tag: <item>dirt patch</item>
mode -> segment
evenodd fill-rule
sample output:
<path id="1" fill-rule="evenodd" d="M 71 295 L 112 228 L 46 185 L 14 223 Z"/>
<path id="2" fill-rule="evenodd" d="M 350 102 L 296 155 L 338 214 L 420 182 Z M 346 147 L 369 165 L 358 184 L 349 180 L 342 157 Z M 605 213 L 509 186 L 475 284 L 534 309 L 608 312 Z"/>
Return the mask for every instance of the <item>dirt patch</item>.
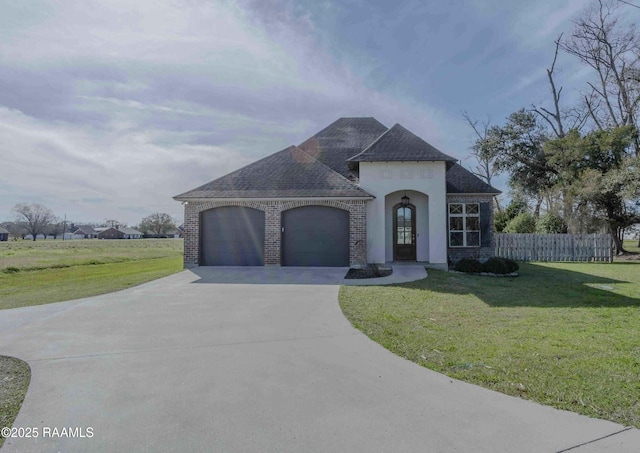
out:
<path id="1" fill-rule="evenodd" d="M 614 261 L 618 262 L 623 261 L 640 261 L 640 253 L 634 252 L 626 252 L 625 254 L 616 256 L 614 257 Z"/>
<path id="2" fill-rule="evenodd" d="M 19 411 L 27 391 L 30 380 L 30 369 L 29 365 L 21 360 L 12 357 L 0 356 L 0 428 L 7 427 L 11 427 Z M 0 448 L 4 441 L 4 437 L 0 433 Z"/>

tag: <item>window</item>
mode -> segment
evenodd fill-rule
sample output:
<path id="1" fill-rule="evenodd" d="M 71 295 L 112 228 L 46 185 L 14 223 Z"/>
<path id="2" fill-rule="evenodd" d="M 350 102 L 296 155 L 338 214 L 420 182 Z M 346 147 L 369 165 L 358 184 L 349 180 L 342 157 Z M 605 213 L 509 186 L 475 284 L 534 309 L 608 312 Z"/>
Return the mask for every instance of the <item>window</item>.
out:
<path id="1" fill-rule="evenodd" d="M 478 203 L 451 203 L 449 206 L 449 247 L 480 247 L 480 211 Z"/>

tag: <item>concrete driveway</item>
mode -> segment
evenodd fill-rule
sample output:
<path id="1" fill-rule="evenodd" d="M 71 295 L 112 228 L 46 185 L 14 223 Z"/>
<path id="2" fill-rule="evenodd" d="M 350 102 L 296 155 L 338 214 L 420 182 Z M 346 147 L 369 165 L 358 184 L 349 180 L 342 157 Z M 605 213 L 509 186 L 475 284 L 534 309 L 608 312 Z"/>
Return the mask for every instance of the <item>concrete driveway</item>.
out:
<path id="1" fill-rule="evenodd" d="M 293 270 L 280 271 L 289 284 L 207 283 L 218 280 L 216 270 L 196 268 L 125 291 L 87 299 L 44 306 L 0 311 L 0 353 L 25 359 L 32 368 L 32 383 L 14 427 L 39 429 L 39 438 L 9 438 L 1 452 L 161 451 L 404 452 L 553 452 L 640 451 L 640 434 L 638 430 L 545 407 L 456 381 L 403 360 L 369 340 L 344 319 L 337 304 L 338 285 L 314 283 L 309 275 L 297 282 Z M 44 428 L 64 434 L 87 435 L 91 427 L 92 437 L 43 437 Z"/>

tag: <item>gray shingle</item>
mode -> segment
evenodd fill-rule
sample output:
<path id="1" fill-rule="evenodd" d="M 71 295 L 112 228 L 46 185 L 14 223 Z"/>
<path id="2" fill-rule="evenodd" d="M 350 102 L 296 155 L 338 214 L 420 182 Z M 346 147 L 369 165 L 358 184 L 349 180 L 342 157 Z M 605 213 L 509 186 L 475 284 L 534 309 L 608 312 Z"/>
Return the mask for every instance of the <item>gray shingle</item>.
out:
<path id="1" fill-rule="evenodd" d="M 462 194 L 466 193 L 481 194 L 501 194 L 500 190 L 496 189 L 483 181 L 479 178 L 458 164 L 456 163 L 449 168 L 446 174 L 446 192 L 449 194 Z"/>
<path id="2" fill-rule="evenodd" d="M 79 230 L 83 232 L 85 234 L 90 235 L 97 234 L 97 231 L 92 226 L 88 225 L 76 225 L 74 230 L 73 231 L 74 233 L 78 231 Z"/>
<path id="3" fill-rule="evenodd" d="M 455 162 L 456 159 L 443 153 L 399 124 L 396 124 L 360 153 L 347 160 L 353 162 L 374 162 L 397 161 L 440 161 Z"/>
<path id="4" fill-rule="evenodd" d="M 295 146 L 287 148 L 197 188 L 174 197 L 178 200 L 184 200 L 196 198 L 244 198 L 299 197 L 372 197 L 371 195 L 341 175 Z"/>
<path id="5" fill-rule="evenodd" d="M 352 180 L 355 179 L 356 174 L 348 168 L 347 159 L 362 151 L 386 131 L 388 128 L 372 117 L 359 117 L 357 118 L 341 118 L 336 121 L 299 145 L 300 148 L 335 171 Z"/>

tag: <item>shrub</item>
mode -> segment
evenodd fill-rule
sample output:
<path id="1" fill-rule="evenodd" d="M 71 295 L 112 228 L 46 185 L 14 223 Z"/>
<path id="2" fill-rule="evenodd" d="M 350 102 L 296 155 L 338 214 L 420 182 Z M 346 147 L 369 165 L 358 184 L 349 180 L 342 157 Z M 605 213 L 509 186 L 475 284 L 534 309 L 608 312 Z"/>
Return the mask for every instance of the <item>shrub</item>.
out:
<path id="1" fill-rule="evenodd" d="M 561 216 L 555 213 L 548 212 L 540 216 L 536 225 L 536 233 L 547 233 L 558 234 L 567 232 L 567 225 L 564 220 Z"/>
<path id="2" fill-rule="evenodd" d="M 506 227 L 507 223 L 519 214 L 527 211 L 528 207 L 526 201 L 522 196 L 516 195 L 511 201 L 507 207 L 501 211 L 495 213 L 494 220 L 494 227 L 496 232 L 504 232 L 504 228 Z"/>
<path id="3" fill-rule="evenodd" d="M 519 265 L 516 261 L 509 259 L 504 259 L 505 262 L 508 268 L 508 273 L 513 273 L 518 271 L 519 269 Z"/>
<path id="4" fill-rule="evenodd" d="M 472 273 L 478 273 L 482 272 L 482 264 L 478 260 L 474 259 L 462 258 L 455 264 L 454 269 L 459 272 Z"/>
<path id="5" fill-rule="evenodd" d="M 524 212 L 519 214 L 509 221 L 505 227 L 504 230 L 505 233 L 534 233 L 536 229 L 536 220 L 532 213 Z"/>
<path id="6" fill-rule="evenodd" d="M 484 272 L 498 274 L 505 274 L 509 273 L 509 267 L 504 259 L 496 257 L 492 257 L 482 264 L 482 271 Z"/>
<path id="7" fill-rule="evenodd" d="M 9 266 L 4 269 L 3 272 L 7 274 L 17 273 L 21 270 L 18 268 L 13 266 Z"/>

